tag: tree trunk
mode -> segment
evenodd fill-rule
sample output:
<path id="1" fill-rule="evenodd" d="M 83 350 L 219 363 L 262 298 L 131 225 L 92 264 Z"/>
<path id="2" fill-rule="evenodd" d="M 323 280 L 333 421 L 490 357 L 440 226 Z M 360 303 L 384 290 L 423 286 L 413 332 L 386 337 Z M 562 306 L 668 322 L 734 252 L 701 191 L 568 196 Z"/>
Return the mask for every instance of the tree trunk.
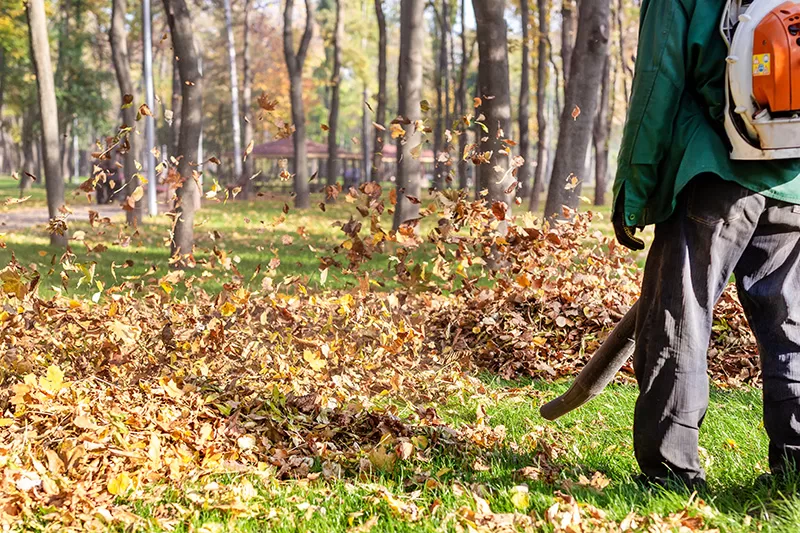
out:
<path id="1" fill-rule="evenodd" d="M 64 182 L 61 174 L 58 126 L 58 115 L 47 28 L 44 0 L 29 0 L 26 6 L 33 64 L 36 76 L 43 138 L 43 153 L 48 210 L 51 222 L 58 218 L 60 210 L 64 205 Z M 51 232 L 50 241 L 53 246 L 65 247 L 67 243 L 66 233 Z"/>
<path id="2" fill-rule="evenodd" d="M 450 94 L 450 63 L 449 58 L 451 54 L 449 48 L 452 44 L 449 5 L 451 0 L 444 0 L 442 8 L 444 25 L 442 31 L 443 36 L 442 63 L 444 86 L 444 104 L 445 130 L 450 130 L 452 127 L 452 120 Z M 452 163 L 451 164 L 450 153 L 451 147 L 447 137 L 445 137 L 442 147 L 442 151 L 446 152 L 446 160 L 442 164 L 443 180 L 445 188 L 452 180 L 450 174 Z"/>
<path id="3" fill-rule="evenodd" d="M 467 106 L 466 99 L 466 76 L 472 56 L 472 48 L 468 56 L 466 29 L 465 0 L 461 0 L 460 9 L 460 19 L 461 33 L 460 37 L 461 51 L 461 65 L 457 89 L 456 104 L 458 109 L 457 113 L 462 127 L 459 133 L 459 150 L 457 155 L 458 163 L 457 169 L 459 188 L 463 190 L 468 189 L 467 170 L 467 162 L 462 158 L 467 145 L 468 137 L 468 130 L 461 119 L 466 113 Z"/>
<path id="4" fill-rule="evenodd" d="M 570 79 L 571 69 L 571 65 L 576 36 L 575 31 L 576 7 L 575 0 L 563 0 L 562 7 L 562 40 L 561 44 L 564 86 L 565 91 Z"/>
<path id="5" fill-rule="evenodd" d="M 553 171 L 545 209 L 545 217 L 561 216 L 563 205 L 576 210 L 581 186 L 580 177 L 574 174 L 584 172 L 587 152 L 592 136 L 592 127 L 599 100 L 597 95 L 603 73 L 604 63 L 609 43 L 609 0 L 596 0 L 583 3 L 579 12 L 578 37 L 571 62 L 572 71 L 567 84 L 567 89 Z"/>
<path id="6" fill-rule="evenodd" d="M 624 17 L 624 7 L 623 0 L 618 0 L 616 8 L 616 20 L 619 33 L 619 47 L 618 47 L 620 66 L 623 73 L 623 88 L 626 106 L 630 99 L 629 78 L 632 82 L 633 74 L 633 70 L 628 64 L 626 57 L 626 51 L 627 49 L 625 36 Z"/>
<path id="7" fill-rule="evenodd" d="M 306 20 L 305 29 L 297 52 L 294 51 L 293 38 L 293 14 L 294 0 L 286 0 L 283 16 L 284 20 L 283 36 L 284 54 L 290 81 L 290 95 L 292 114 L 295 130 L 293 134 L 294 160 L 294 179 L 295 207 L 302 209 L 310 207 L 310 193 L 308 179 L 308 166 L 305 118 L 303 100 L 302 75 L 309 44 L 312 36 L 313 29 L 311 5 L 310 0 L 305 0 L 306 14 Z"/>
<path id="8" fill-rule="evenodd" d="M 242 115 L 244 119 L 243 131 L 244 129 L 243 143 L 245 147 L 249 146 L 254 140 L 254 131 L 251 114 L 252 98 L 253 72 L 251 65 L 250 42 L 250 30 L 252 11 L 251 0 L 244 0 L 244 20 L 243 43 L 243 77 L 242 100 Z M 252 179 L 254 172 L 254 161 L 252 157 L 248 157 L 243 163 L 242 187 L 241 198 L 245 200 L 250 198 L 252 191 Z"/>
<path id="9" fill-rule="evenodd" d="M 194 167 L 197 163 L 197 154 L 202 123 L 202 77 L 199 70 L 199 60 L 195 42 L 190 13 L 185 0 L 162 0 L 171 32 L 174 51 L 179 59 L 178 63 L 182 90 L 181 120 L 178 149 L 179 161 L 177 171 L 182 181 L 181 185 L 177 190 L 177 196 L 174 207 L 174 229 L 171 249 L 174 265 L 180 268 L 191 266 L 195 263 L 192 257 L 194 240 L 193 229 L 195 213 L 199 203 L 199 185 Z"/>
<path id="10" fill-rule="evenodd" d="M 521 75 L 518 117 L 519 129 L 519 154 L 525 160 L 517 172 L 517 177 L 521 190 L 520 195 L 522 199 L 527 199 L 530 192 L 530 178 L 531 172 L 529 126 L 530 104 L 530 61 L 529 28 L 530 21 L 529 10 L 529 0 L 521 0 L 522 48 Z"/>
<path id="11" fill-rule="evenodd" d="M 482 100 L 480 111 L 485 117 L 485 125 L 489 131 L 482 135 L 479 150 L 483 153 L 490 152 L 492 156 L 491 161 L 480 164 L 477 168 L 481 190 L 487 189 L 489 202 L 504 202 L 510 212 L 513 195 L 513 179 L 508 172 L 510 155 L 507 151 L 508 147 L 504 141 L 507 137 L 511 127 L 511 113 L 506 24 L 504 18 L 505 0 L 472 0 L 477 24 L 477 35 L 479 54 L 479 96 Z"/>
<path id="12" fill-rule="evenodd" d="M 169 145 L 170 155 L 177 157 L 179 154 L 179 148 L 182 119 L 182 90 L 181 77 L 178 60 L 175 52 L 173 52 L 172 67 L 173 65 L 172 78 L 172 93 L 171 100 L 172 114 L 172 123 L 170 126 L 170 143 Z"/>
<path id="13" fill-rule="evenodd" d="M 448 45 L 449 25 L 448 0 L 443 0 L 441 13 L 435 9 L 438 32 L 438 67 L 435 72 L 437 100 L 436 117 L 434 136 L 434 174 L 433 189 L 438 190 L 444 189 L 448 171 L 446 160 L 442 161 L 441 155 L 449 151 L 444 135 L 445 130 L 449 127 L 449 78 Z"/>
<path id="14" fill-rule="evenodd" d="M 379 86 L 377 98 L 376 123 L 381 126 L 385 126 L 387 98 L 387 37 L 385 16 L 383 10 L 383 0 L 375 0 L 375 8 L 378 25 L 379 39 L 378 78 Z M 382 181 L 383 175 L 383 157 L 382 152 L 385 136 L 384 130 L 380 128 L 375 128 L 375 132 L 373 152 L 373 159 L 372 180 L 378 183 Z"/>
<path id="15" fill-rule="evenodd" d="M 23 152 L 22 171 L 20 178 L 20 197 L 24 196 L 30 189 L 34 180 L 27 174 L 36 175 L 36 156 L 35 151 L 37 142 L 34 133 L 34 129 L 35 115 L 31 108 L 26 108 L 23 112 L 22 137 L 21 139 Z"/>
<path id="16" fill-rule="evenodd" d="M 128 96 L 133 97 L 134 90 L 131 78 L 125 23 L 127 7 L 127 0 L 113 0 L 111 26 L 109 34 L 114 67 L 122 101 Z M 127 183 L 127 193 L 132 194 L 140 185 L 135 161 L 139 150 L 139 137 L 135 134 L 136 120 L 136 108 L 133 104 L 121 110 L 122 118 L 122 128 L 131 128 L 126 136 L 128 143 L 127 151 L 124 157 L 124 172 Z M 142 222 L 142 203 L 140 199 L 135 204 L 133 209 L 128 211 L 126 215 L 128 224 L 135 226 Z"/>
<path id="17" fill-rule="evenodd" d="M 9 148 L 6 144 L 6 137 L 5 124 L 3 114 L 5 87 L 6 83 L 5 81 L 7 68 L 5 50 L 4 46 L 0 43 L 0 173 L 4 173 L 7 165 Z"/>
<path id="18" fill-rule="evenodd" d="M 335 14 L 335 26 L 332 45 L 333 63 L 330 82 L 331 96 L 331 102 L 329 110 L 328 127 L 328 144 L 327 177 L 327 186 L 333 186 L 337 183 L 338 173 L 338 148 L 337 138 L 340 101 L 340 84 L 341 56 L 340 46 L 344 36 L 344 22 L 342 14 L 341 0 L 334 0 Z M 331 202 L 335 201 L 335 196 L 328 195 L 326 201 Z"/>
<path id="19" fill-rule="evenodd" d="M 232 18 L 230 0 L 224 0 L 224 6 L 229 64 L 231 99 L 231 111 L 233 146 L 233 175 L 230 183 L 239 183 L 242 178 L 242 159 L 240 114 L 238 79 Z"/>
<path id="20" fill-rule="evenodd" d="M 537 92 L 537 127 L 538 131 L 537 146 L 537 160 L 529 206 L 529 211 L 538 211 L 540 198 L 547 175 L 548 156 L 548 140 L 549 136 L 547 120 L 546 100 L 548 81 L 549 41 L 549 0 L 537 0 L 538 15 L 539 21 L 538 25 Z"/>
<path id="21" fill-rule="evenodd" d="M 403 125 L 405 134 L 398 139 L 397 160 L 397 202 L 395 209 L 393 224 L 394 229 L 398 229 L 403 223 L 419 218 L 419 200 L 421 184 L 421 165 L 418 157 L 413 156 L 413 151 L 421 142 L 420 136 L 415 130 L 415 122 L 421 118 L 420 107 L 423 79 L 423 68 L 422 59 L 425 33 L 423 23 L 425 3 L 423 0 L 404 0 L 401 4 L 401 34 L 398 85 L 398 114 L 410 123 Z"/>
<path id="22" fill-rule="evenodd" d="M 597 112 L 593 130 L 593 140 L 595 155 L 595 189 L 594 206 L 601 206 L 605 204 L 605 196 L 608 178 L 609 134 L 608 128 L 609 120 L 610 66 L 611 60 L 610 53 L 607 53 L 602 75 L 602 81 Z"/>

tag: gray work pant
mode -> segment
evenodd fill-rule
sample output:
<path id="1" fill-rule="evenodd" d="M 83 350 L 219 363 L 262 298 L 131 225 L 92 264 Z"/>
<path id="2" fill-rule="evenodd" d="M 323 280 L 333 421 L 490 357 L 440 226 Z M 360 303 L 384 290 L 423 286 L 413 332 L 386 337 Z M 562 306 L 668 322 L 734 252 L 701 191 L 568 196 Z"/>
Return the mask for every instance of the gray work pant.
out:
<path id="1" fill-rule="evenodd" d="M 642 473 L 655 479 L 676 476 L 689 483 L 706 477 L 698 456 L 698 435 L 708 404 L 707 356 L 714 306 L 733 273 L 736 278 L 739 297 L 758 343 L 763 373 L 764 423 L 770 440 L 769 460 L 772 471 L 781 470 L 788 460 L 800 466 L 800 206 L 774 200 L 710 174 L 696 177 L 680 195 L 675 213 L 665 222 L 655 226 L 655 239 L 646 262 L 635 336 L 634 368 L 640 391 L 634 414 L 634 450 Z"/>

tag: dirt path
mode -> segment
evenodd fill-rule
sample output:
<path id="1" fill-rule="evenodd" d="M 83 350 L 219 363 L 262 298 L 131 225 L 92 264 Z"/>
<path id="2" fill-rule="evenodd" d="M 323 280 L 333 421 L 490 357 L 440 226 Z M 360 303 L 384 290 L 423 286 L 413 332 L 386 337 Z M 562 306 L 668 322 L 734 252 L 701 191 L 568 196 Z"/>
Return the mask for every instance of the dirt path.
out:
<path id="1" fill-rule="evenodd" d="M 0 232 L 22 230 L 45 226 L 49 220 L 47 207 L 38 207 L 36 208 L 22 208 L 3 213 L 0 213 Z M 113 204 L 107 205 L 87 205 L 75 206 L 70 208 L 73 212 L 69 217 L 70 220 L 74 220 L 89 221 L 89 210 L 97 211 L 101 217 L 122 217 L 124 213 L 119 205 Z"/>

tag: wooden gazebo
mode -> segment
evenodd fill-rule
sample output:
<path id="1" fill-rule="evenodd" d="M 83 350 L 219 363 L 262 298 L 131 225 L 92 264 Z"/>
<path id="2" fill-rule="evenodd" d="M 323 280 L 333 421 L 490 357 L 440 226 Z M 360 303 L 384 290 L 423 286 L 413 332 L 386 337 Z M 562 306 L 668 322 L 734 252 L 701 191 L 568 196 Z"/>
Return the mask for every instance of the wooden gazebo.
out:
<path id="1" fill-rule="evenodd" d="M 254 159 L 255 170 L 262 172 L 254 179 L 255 185 L 264 185 L 278 176 L 282 170 L 280 160 L 285 160 L 289 162 L 288 170 L 292 171 L 294 167 L 294 149 L 292 137 L 264 143 L 255 146 L 249 156 Z M 319 171 L 319 183 L 324 183 L 326 179 L 328 152 L 328 145 L 306 139 L 306 148 L 309 165 L 309 176 Z M 337 154 L 341 176 L 346 183 L 350 180 L 358 180 L 360 176 L 364 176 L 363 159 L 361 154 L 339 149 Z"/>

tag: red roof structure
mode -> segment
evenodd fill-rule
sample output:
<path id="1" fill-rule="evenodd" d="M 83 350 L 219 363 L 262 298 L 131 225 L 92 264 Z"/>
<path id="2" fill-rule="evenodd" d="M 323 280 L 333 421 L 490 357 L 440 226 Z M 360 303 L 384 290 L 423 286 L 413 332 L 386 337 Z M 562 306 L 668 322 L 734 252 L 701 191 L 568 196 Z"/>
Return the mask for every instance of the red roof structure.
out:
<path id="1" fill-rule="evenodd" d="M 257 145 L 253 149 L 250 156 L 256 159 L 294 159 L 294 152 L 293 141 L 290 137 Z M 309 159 L 328 159 L 328 149 L 327 145 L 307 139 L 306 144 L 307 154 Z M 340 148 L 338 152 L 339 159 L 346 160 L 361 160 L 362 155 L 357 153 L 348 152 Z"/>
<path id="2" fill-rule="evenodd" d="M 396 161 L 397 155 L 397 144 L 393 142 L 389 142 L 383 145 L 382 153 L 382 157 L 384 161 Z M 421 152 L 419 159 L 422 163 L 434 163 L 434 152 L 430 149 L 426 149 Z"/>

